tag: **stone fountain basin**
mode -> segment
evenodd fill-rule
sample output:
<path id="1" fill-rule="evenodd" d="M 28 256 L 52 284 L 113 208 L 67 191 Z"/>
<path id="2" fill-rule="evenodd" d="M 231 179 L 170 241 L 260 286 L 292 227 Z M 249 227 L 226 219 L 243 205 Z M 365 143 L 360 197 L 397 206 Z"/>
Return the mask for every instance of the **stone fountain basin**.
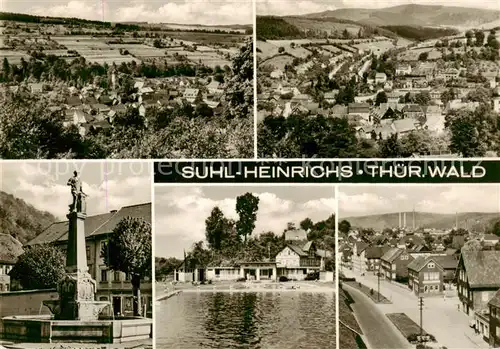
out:
<path id="1" fill-rule="evenodd" d="M 113 318 L 105 317 L 101 319 L 92 321 L 64 320 L 56 320 L 50 315 L 29 315 L 25 316 L 11 316 L 2 318 L 3 328 L 3 332 L 2 337 L 9 340 L 37 343 L 75 342 L 96 343 L 121 343 L 152 338 L 152 319 L 139 317 L 117 317 Z"/>

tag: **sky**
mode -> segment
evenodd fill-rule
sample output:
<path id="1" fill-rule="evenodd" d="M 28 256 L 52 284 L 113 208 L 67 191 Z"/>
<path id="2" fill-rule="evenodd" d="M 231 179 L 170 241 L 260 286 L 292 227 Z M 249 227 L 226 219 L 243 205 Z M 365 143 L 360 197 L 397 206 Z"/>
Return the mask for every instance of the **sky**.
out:
<path id="1" fill-rule="evenodd" d="M 143 22 L 216 25 L 243 24 L 253 24 L 253 6 L 251 0 L 126 0 L 6 0 L 2 0 L 3 11 L 7 12 L 22 13 L 37 15 L 63 17 L 75 17 L 94 20 L 100 20 L 116 22 L 138 21 Z"/>
<path id="2" fill-rule="evenodd" d="M 82 180 L 83 192 L 87 194 L 87 214 L 92 215 L 105 213 L 115 209 L 119 209 L 124 206 L 151 202 L 151 165 L 144 162 L 111 162 L 107 161 L 97 162 L 76 162 L 53 161 L 49 162 L 3 162 L 0 166 L 0 190 L 6 192 L 24 200 L 39 210 L 50 212 L 59 219 L 66 220 L 65 216 L 68 211 L 68 206 L 72 201 L 69 186 L 66 185 L 69 178 L 73 176 L 73 171 L 78 171 Z"/>
<path id="3" fill-rule="evenodd" d="M 500 212 L 500 185 L 449 185 L 389 186 L 380 185 L 372 186 L 339 187 L 339 217 L 359 216 L 404 211 L 412 211 L 415 207 L 415 211 L 450 214 L 465 212 Z"/>
<path id="4" fill-rule="evenodd" d="M 205 220 L 215 206 L 219 207 L 226 217 L 234 219 L 238 217 L 235 210 L 236 197 L 250 192 L 259 197 L 259 206 L 254 234 L 270 231 L 281 234 L 287 226 L 288 221 L 298 225 L 304 219 L 308 217 L 315 222 L 325 219 L 336 212 L 336 205 L 333 186 L 288 186 L 284 187 L 252 186 L 186 186 L 178 187 L 156 186 L 154 195 L 155 207 L 155 255 L 159 257 L 173 257 L 182 258 L 184 250 L 189 251 L 194 242 L 205 240 Z"/>
<path id="5" fill-rule="evenodd" d="M 476 1 L 468 0 L 456 0 L 452 1 L 448 0 L 257 0 L 257 14 L 262 15 L 298 15 L 321 12 L 329 10 L 335 10 L 341 8 L 382 8 L 408 4 L 437 5 L 467 7 L 491 9 L 499 10 L 499 0 L 493 0 Z"/>

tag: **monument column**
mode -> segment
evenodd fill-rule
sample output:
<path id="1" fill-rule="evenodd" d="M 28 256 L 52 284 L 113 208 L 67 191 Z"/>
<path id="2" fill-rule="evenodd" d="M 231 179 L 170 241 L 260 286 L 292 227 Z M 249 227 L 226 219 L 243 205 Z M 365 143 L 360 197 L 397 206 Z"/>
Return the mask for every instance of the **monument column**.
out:
<path id="1" fill-rule="evenodd" d="M 66 260 L 66 275 L 58 285 L 59 300 L 54 315 L 57 320 L 73 320 L 88 321 L 97 320 L 100 313 L 110 302 L 95 302 L 95 296 L 97 289 L 96 281 L 94 281 L 88 271 L 86 250 L 85 233 L 86 205 L 85 199 L 86 195 L 83 193 L 81 182 L 75 170 L 74 175 L 67 183 L 71 188 L 71 192 L 73 200 L 67 215 L 68 221 L 68 238 Z"/>
<path id="2" fill-rule="evenodd" d="M 84 273 L 88 272 L 85 237 L 85 230 L 84 223 L 87 216 L 85 212 L 70 212 L 67 216 L 69 221 L 67 254 L 66 259 L 66 271 L 69 273 Z"/>

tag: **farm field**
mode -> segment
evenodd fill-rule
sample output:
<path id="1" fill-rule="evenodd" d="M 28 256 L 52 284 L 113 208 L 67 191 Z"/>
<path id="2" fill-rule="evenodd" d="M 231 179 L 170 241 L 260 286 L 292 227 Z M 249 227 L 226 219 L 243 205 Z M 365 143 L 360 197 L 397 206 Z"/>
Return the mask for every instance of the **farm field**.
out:
<path id="1" fill-rule="evenodd" d="M 0 59 L 3 60 L 4 58 L 8 58 L 7 59 L 10 64 L 18 64 L 21 62 L 21 58 L 24 58 L 25 60 L 29 60 L 30 56 L 28 54 L 21 51 L 0 50 Z"/>
<path id="2" fill-rule="evenodd" d="M 103 65 L 105 63 L 110 64 L 114 63 L 118 65 L 124 62 L 126 63 L 134 61 L 139 64 L 141 61 L 131 56 L 116 56 L 112 57 L 110 56 L 106 57 L 96 56 L 85 56 L 85 58 L 88 62 L 95 63 Z"/>
<path id="3" fill-rule="evenodd" d="M 63 50 L 59 49 L 61 50 L 43 50 L 43 53 L 47 55 L 51 55 L 61 57 L 76 57 L 76 55 L 72 53 L 68 53 L 68 50 Z"/>
<path id="4" fill-rule="evenodd" d="M 433 49 L 431 48 L 420 48 L 416 49 L 408 50 L 401 52 L 398 56 L 398 60 L 403 61 L 417 61 L 420 54 L 424 52 L 429 52 Z"/>
<path id="5" fill-rule="evenodd" d="M 355 44 L 354 47 L 364 50 L 370 50 L 376 54 L 382 54 L 387 51 L 394 48 L 393 41 L 384 40 L 386 41 L 368 42 L 366 42 Z"/>
<path id="6" fill-rule="evenodd" d="M 218 44 L 233 44 L 241 42 L 243 43 L 247 38 L 251 38 L 251 36 L 244 35 L 228 34 L 205 33 L 191 32 L 169 32 L 168 36 L 173 39 L 180 43 L 181 41 L 188 45 L 191 44 L 211 45 Z"/>
<path id="7" fill-rule="evenodd" d="M 286 55 L 280 55 L 269 59 L 265 61 L 260 64 L 262 66 L 271 66 L 277 69 L 284 70 L 286 64 L 291 64 L 293 60 L 293 57 Z"/>
<path id="8" fill-rule="evenodd" d="M 198 30 L 202 29 L 206 31 L 208 30 L 230 32 L 238 32 L 244 34 L 245 30 L 244 29 L 225 27 L 213 27 L 201 26 L 193 25 L 171 24 L 165 24 L 164 27 L 167 28 L 177 30 Z"/>

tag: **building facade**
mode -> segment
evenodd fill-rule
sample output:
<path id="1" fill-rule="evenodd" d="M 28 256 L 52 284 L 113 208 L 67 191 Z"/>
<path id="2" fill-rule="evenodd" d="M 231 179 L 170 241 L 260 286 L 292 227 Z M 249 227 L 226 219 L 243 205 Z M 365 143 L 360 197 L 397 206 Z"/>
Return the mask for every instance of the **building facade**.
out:
<path id="1" fill-rule="evenodd" d="M 420 256 L 408 264 L 408 286 L 417 296 L 421 297 L 437 295 L 441 295 L 443 292 L 443 268 L 437 263 L 433 257 L 426 257 Z"/>
<path id="2" fill-rule="evenodd" d="M 496 292 L 494 297 L 490 300 L 489 305 L 489 342 L 490 348 L 496 348 L 500 347 L 500 290 Z"/>
<path id="3" fill-rule="evenodd" d="M 500 251 L 490 250 L 484 251 L 462 251 L 457 268 L 457 281 L 458 295 L 462 306 L 462 310 L 471 317 L 474 317 L 474 312 L 481 312 L 488 308 L 488 303 L 494 296 L 500 287 Z"/>
<path id="4" fill-rule="evenodd" d="M 386 279 L 390 281 L 395 280 L 402 280 L 408 278 L 408 264 L 415 259 L 403 249 L 397 248 L 390 248 L 381 258 L 381 270 L 382 276 Z"/>

